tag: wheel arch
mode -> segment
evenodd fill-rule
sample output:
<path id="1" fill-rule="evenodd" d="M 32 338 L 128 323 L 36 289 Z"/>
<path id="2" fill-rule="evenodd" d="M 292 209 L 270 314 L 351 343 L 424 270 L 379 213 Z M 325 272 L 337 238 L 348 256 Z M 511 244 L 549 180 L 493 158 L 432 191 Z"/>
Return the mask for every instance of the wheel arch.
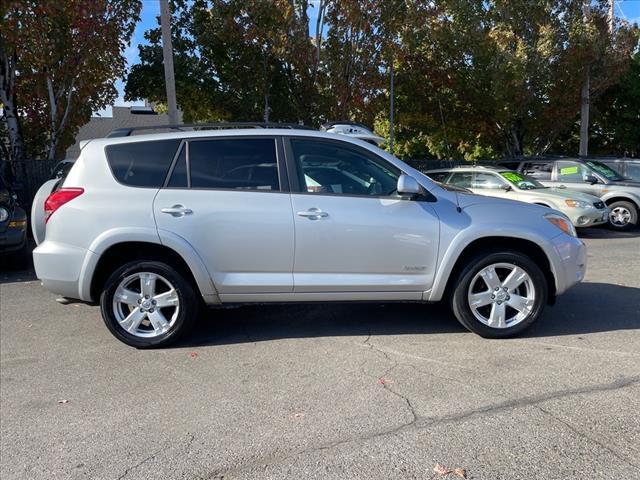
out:
<path id="1" fill-rule="evenodd" d="M 549 305 L 555 303 L 556 293 L 556 275 L 552 268 L 552 264 L 545 250 L 537 243 L 531 240 L 518 237 L 500 236 L 486 236 L 474 240 L 468 243 L 459 254 L 447 276 L 445 286 L 440 293 L 442 298 L 447 297 L 451 294 L 455 281 L 470 259 L 482 252 L 505 250 L 515 251 L 523 254 L 531 258 L 541 269 L 544 273 L 548 288 L 547 297 Z"/>
<path id="2" fill-rule="evenodd" d="M 109 242 L 101 241 L 99 245 L 92 246 L 92 255 L 88 255 L 80 278 L 86 279 L 81 286 L 82 298 L 96 301 L 103 286 L 110 273 L 116 268 L 127 262 L 140 259 L 165 261 L 182 273 L 194 284 L 206 303 L 219 303 L 218 296 L 208 271 L 202 260 L 188 243 L 174 239 L 171 245 L 163 244 L 155 231 L 155 235 L 145 235 L 134 238 L 125 239 L 117 235 Z"/>
<path id="3" fill-rule="evenodd" d="M 632 203 L 639 212 L 640 214 L 640 206 L 639 202 L 634 199 L 630 197 L 624 196 L 620 196 L 619 194 L 615 194 L 609 197 L 603 198 L 603 200 L 607 206 L 611 205 L 611 204 L 616 202 L 621 201 Z"/>

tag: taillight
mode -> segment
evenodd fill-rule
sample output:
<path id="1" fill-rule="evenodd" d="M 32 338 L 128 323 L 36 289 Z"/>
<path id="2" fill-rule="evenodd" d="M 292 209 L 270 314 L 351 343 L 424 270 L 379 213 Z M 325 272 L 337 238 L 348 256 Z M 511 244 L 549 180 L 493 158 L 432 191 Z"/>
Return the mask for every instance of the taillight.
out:
<path id="1" fill-rule="evenodd" d="M 48 221 L 53 213 L 62 206 L 80 195 L 84 192 L 84 188 L 62 188 L 49 195 L 44 204 L 45 216 L 45 223 Z"/>

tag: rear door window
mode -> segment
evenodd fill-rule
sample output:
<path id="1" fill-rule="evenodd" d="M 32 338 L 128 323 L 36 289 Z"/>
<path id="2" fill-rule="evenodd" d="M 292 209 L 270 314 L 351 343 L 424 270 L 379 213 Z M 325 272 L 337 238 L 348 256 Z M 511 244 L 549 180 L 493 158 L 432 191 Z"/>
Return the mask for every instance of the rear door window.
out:
<path id="1" fill-rule="evenodd" d="M 473 172 L 455 172 L 447 183 L 460 187 L 467 188 L 472 188 L 473 178 Z"/>
<path id="2" fill-rule="evenodd" d="M 528 162 L 523 164 L 522 173 L 530 177 L 540 180 L 551 180 L 552 173 L 553 169 L 553 162 Z"/>
<path id="3" fill-rule="evenodd" d="M 193 140 L 189 142 L 188 161 L 190 168 L 191 188 L 272 191 L 280 191 L 275 138 L 238 138 L 231 139 Z"/>
<path id="4" fill-rule="evenodd" d="M 450 172 L 429 172 L 425 174 L 433 180 L 440 183 L 446 183 L 446 179 L 450 174 Z"/>
<path id="5" fill-rule="evenodd" d="M 106 149 L 107 160 L 114 176 L 120 183 L 131 186 L 160 188 L 164 183 L 169 168 L 180 143 L 179 139 L 137 142 L 108 145 Z"/>

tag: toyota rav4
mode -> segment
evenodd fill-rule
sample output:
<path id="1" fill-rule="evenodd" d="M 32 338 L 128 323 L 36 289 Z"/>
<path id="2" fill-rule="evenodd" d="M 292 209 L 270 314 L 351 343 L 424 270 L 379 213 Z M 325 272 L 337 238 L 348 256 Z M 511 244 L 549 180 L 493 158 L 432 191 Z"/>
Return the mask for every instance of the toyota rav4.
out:
<path id="1" fill-rule="evenodd" d="M 115 337 L 129 345 L 142 348 L 170 344 L 194 324 L 200 307 L 234 303 L 368 301 L 450 302 L 454 315 L 466 328 L 485 337 L 499 338 L 515 335 L 534 323 L 548 303 L 585 277 L 585 249 L 569 219 L 560 212 L 540 206 L 447 190 L 416 170 L 372 144 L 346 136 L 304 130 L 247 128 L 172 132 L 92 140 L 84 146 L 76 163 L 43 202 L 35 202 L 33 215 L 47 225 L 33 256 L 36 272 L 44 287 L 62 296 L 100 304 L 103 321 Z"/>

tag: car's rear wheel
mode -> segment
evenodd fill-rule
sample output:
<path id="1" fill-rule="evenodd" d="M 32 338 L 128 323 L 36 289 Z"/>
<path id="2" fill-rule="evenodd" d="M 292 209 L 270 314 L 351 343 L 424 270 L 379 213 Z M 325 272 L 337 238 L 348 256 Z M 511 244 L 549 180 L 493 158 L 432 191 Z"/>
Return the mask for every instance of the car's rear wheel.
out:
<path id="1" fill-rule="evenodd" d="M 468 329 L 486 338 L 504 338 L 516 335 L 530 326 L 540 315 L 546 303 L 547 297 L 547 285 L 544 273 L 529 257 L 514 251 L 484 253 L 473 258 L 460 274 L 452 298 L 452 309 L 458 320 Z"/>
<path id="2" fill-rule="evenodd" d="M 638 210 L 632 202 L 624 201 L 616 201 L 607 206 L 610 208 L 609 221 L 610 227 L 616 230 L 629 230 L 635 227 L 638 223 Z"/>
<path id="3" fill-rule="evenodd" d="M 115 337 L 128 345 L 139 348 L 146 348 L 166 346 L 175 341 L 191 327 L 198 314 L 199 306 L 193 286 L 183 275 L 171 266 L 161 262 L 153 261 L 137 262 L 129 262 L 115 271 L 107 280 L 100 300 L 103 319 L 107 327 Z"/>

